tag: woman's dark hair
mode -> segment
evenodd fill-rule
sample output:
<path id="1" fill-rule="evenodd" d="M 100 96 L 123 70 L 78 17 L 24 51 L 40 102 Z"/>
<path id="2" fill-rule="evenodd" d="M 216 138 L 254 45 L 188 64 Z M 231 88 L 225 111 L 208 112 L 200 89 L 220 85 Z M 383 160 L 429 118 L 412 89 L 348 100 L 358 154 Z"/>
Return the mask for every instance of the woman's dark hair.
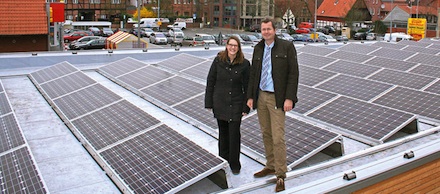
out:
<path id="1" fill-rule="evenodd" d="M 228 56 L 227 45 L 229 44 L 230 40 L 235 40 L 238 44 L 238 50 L 235 58 L 232 64 L 239 64 L 244 62 L 244 55 L 241 48 L 241 44 L 239 39 L 233 35 L 234 36 L 231 36 L 227 39 L 226 44 L 225 50 L 220 52 L 219 53 L 218 55 L 221 61 L 225 62 L 229 60 Z"/>
<path id="2" fill-rule="evenodd" d="M 269 18 L 266 18 L 261 21 L 263 23 L 267 23 L 271 22 L 272 24 L 273 29 L 276 29 L 275 25 L 275 21 L 274 20 Z"/>

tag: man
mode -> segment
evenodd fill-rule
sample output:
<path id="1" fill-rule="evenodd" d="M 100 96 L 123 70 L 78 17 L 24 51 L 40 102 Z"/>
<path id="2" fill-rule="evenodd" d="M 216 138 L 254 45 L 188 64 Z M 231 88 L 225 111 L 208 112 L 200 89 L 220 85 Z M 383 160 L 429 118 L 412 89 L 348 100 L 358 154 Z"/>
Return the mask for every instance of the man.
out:
<path id="1" fill-rule="evenodd" d="M 266 158 L 267 161 L 264 169 L 254 174 L 255 177 L 262 177 L 275 174 L 277 178 L 277 182 L 275 191 L 277 192 L 285 190 L 284 180 L 286 176 L 287 169 L 285 135 L 285 112 L 292 110 L 297 100 L 297 94 L 299 73 L 298 66 L 296 49 L 291 42 L 277 38 L 275 34 L 275 29 L 274 20 L 266 19 L 261 22 L 261 31 L 263 38 L 254 48 L 252 63 L 247 94 L 248 98 L 247 105 L 251 108 L 257 109 L 258 118 L 262 132 Z"/>

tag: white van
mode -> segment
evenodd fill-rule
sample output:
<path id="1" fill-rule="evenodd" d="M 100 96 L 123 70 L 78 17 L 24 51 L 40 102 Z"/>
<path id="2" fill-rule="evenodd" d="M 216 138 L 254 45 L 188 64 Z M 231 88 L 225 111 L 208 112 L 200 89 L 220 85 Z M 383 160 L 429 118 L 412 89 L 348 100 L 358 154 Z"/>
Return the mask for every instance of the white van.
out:
<path id="1" fill-rule="evenodd" d="M 401 40 L 411 40 L 412 38 L 411 36 L 401 32 L 396 32 L 398 33 L 392 33 L 390 38 L 390 33 L 386 33 L 384 37 L 384 41 L 399 42 Z"/>
<path id="2" fill-rule="evenodd" d="M 187 25 L 186 27 L 186 22 L 176 22 L 172 25 L 168 25 L 167 28 L 169 29 L 176 28 L 180 28 L 182 30 L 186 29 Z"/>
<path id="3" fill-rule="evenodd" d="M 157 22 L 160 20 L 157 18 L 142 18 L 140 21 L 140 27 L 144 28 L 159 29 L 159 26 Z M 135 23 L 134 22 L 133 27 L 137 27 L 137 23 Z"/>
<path id="4" fill-rule="evenodd" d="M 195 37 L 201 37 L 203 40 L 204 44 L 216 44 L 215 39 L 215 37 L 211 35 L 207 34 L 196 34 Z"/>

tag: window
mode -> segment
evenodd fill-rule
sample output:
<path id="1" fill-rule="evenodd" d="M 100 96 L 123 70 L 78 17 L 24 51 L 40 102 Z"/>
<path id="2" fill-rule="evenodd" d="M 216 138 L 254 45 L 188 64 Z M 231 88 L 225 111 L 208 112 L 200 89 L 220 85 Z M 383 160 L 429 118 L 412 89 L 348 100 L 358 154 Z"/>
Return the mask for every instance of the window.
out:
<path id="1" fill-rule="evenodd" d="M 78 4 L 78 0 L 72 0 L 73 5 L 74 4 Z"/>
<path id="2" fill-rule="evenodd" d="M 121 0 L 112 0 L 111 3 L 114 4 L 121 4 Z"/>
<path id="3" fill-rule="evenodd" d="M 89 0 L 90 2 L 90 4 L 100 4 L 100 0 Z"/>
<path id="4" fill-rule="evenodd" d="M 234 16 L 235 14 L 236 7 L 234 6 L 225 6 L 224 9 L 224 15 L 229 16 Z"/>
<path id="5" fill-rule="evenodd" d="M 213 15 L 219 15 L 220 11 L 220 10 L 219 6 L 214 6 L 214 10 Z"/>

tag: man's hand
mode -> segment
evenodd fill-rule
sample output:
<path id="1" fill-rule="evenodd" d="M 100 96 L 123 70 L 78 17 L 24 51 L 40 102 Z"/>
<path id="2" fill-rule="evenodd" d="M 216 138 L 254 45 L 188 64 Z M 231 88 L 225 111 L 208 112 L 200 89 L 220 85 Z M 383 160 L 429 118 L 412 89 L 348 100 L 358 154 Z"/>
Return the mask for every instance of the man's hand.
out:
<path id="1" fill-rule="evenodd" d="M 293 108 L 293 101 L 289 99 L 286 99 L 284 103 L 284 111 L 287 112 L 292 110 Z"/>

